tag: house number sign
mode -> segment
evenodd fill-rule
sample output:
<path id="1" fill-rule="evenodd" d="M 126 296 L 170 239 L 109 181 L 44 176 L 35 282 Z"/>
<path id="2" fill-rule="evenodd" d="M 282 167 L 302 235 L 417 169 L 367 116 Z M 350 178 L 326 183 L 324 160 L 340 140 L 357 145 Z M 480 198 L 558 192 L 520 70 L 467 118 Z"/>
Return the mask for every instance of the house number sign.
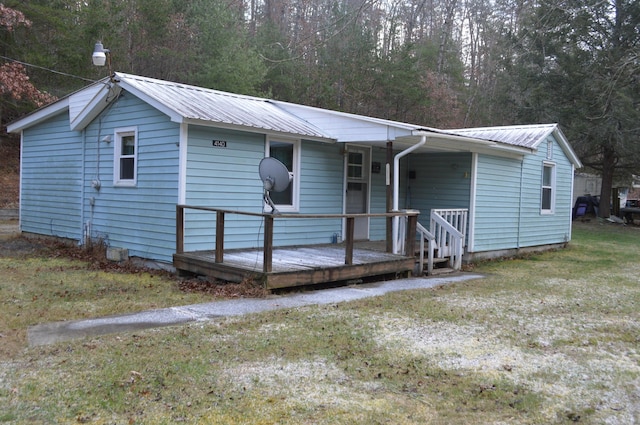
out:
<path id="1" fill-rule="evenodd" d="M 227 147 L 227 141 L 223 140 L 213 140 L 212 142 L 212 146 L 214 147 L 225 148 Z"/>

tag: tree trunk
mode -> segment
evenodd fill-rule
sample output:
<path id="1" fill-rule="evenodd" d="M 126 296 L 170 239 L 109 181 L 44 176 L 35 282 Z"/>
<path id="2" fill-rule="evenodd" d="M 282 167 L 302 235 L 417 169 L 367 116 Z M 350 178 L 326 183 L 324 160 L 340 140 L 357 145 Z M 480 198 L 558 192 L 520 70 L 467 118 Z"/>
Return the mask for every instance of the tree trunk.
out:
<path id="1" fill-rule="evenodd" d="M 608 218 L 611 214 L 611 203 L 612 201 L 611 197 L 616 160 L 614 148 L 604 146 L 602 156 L 602 184 L 599 205 L 599 216 L 603 218 Z M 618 200 L 613 200 L 615 202 Z"/>

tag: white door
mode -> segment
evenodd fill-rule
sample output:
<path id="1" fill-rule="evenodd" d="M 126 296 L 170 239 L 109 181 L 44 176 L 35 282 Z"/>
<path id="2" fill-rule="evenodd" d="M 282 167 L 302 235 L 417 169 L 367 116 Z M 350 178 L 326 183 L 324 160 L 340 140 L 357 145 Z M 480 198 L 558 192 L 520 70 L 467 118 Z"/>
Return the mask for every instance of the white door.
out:
<path id="1" fill-rule="evenodd" d="M 346 214 L 361 213 L 368 213 L 369 209 L 369 170 L 370 168 L 368 150 L 349 148 L 347 159 Z M 355 240 L 369 240 L 369 218 L 358 218 L 355 220 L 354 237 Z"/>

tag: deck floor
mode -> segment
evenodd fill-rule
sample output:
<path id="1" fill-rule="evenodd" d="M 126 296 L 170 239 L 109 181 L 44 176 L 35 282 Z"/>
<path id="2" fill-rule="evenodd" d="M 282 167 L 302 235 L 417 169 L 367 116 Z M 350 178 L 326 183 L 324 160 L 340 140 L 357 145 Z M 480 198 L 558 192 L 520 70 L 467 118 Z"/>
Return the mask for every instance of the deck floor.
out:
<path id="1" fill-rule="evenodd" d="M 371 243 L 358 244 L 353 252 L 353 264 L 345 265 L 345 249 L 343 245 L 329 245 L 282 248 L 274 248 L 272 255 L 272 272 L 263 273 L 263 251 L 259 249 L 231 250 L 224 252 L 224 263 L 215 263 L 215 251 L 200 251 L 174 254 L 174 265 L 177 269 L 230 281 L 240 281 L 247 278 L 262 280 L 268 288 L 278 288 L 323 283 L 362 278 L 370 276 L 412 272 L 415 264 L 414 258 L 384 252 L 379 244 Z"/>

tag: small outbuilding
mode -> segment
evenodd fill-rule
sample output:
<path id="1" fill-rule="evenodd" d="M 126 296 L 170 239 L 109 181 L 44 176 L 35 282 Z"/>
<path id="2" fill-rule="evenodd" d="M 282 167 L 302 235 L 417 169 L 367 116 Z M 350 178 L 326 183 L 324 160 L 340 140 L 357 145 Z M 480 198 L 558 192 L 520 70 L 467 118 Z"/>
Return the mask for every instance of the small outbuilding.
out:
<path id="1" fill-rule="evenodd" d="M 21 134 L 20 225 L 22 232 L 73 239 L 81 244 L 98 239 L 131 255 L 193 271 L 180 255 L 187 252 L 204 252 L 222 248 L 228 252 L 279 247 L 299 247 L 367 241 L 387 241 L 387 251 L 407 256 L 404 219 L 412 214 L 392 214 L 406 209 L 417 213 L 417 241 L 426 241 L 438 256 L 455 257 L 454 268 L 464 261 L 560 246 L 571 240 L 573 172 L 582 165 L 557 124 L 444 130 L 230 93 L 118 72 L 8 125 L 8 131 Z M 264 157 L 277 157 L 288 169 L 292 183 L 286 191 L 271 194 L 281 216 L 270 230 L 274 239 L 266 242 L 264 227 L 271 208 L 265 201 L 257 166 Z M 226 270 L 220 277 L 234 277 Z"/>

